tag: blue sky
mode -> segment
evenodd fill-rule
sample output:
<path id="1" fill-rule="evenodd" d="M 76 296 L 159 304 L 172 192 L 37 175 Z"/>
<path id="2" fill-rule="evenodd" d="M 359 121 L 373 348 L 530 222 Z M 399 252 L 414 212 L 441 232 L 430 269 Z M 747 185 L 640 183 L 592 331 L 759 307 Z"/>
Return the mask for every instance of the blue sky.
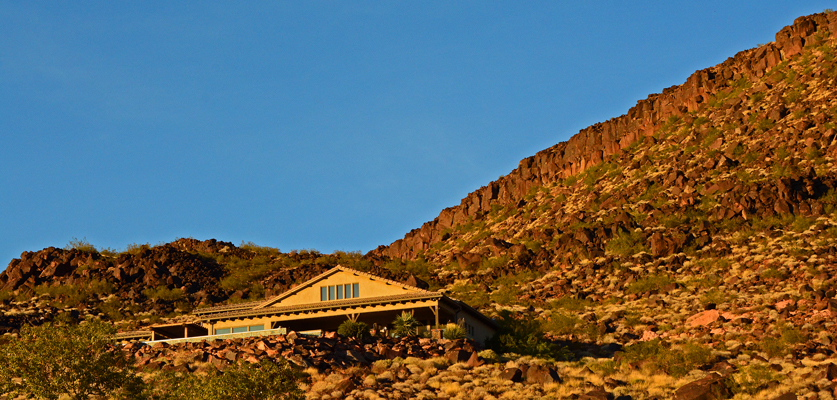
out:
<path id="1" fill-rule="evenodd" d="M 23 251 L 65 246 L 72 238 L 85 238 L 97 247 L 121 249 L 131 243 L 164 243 L 180 237 L 253 242 L 286 250 L 297 249 L 364 251 L 396 240 L 473 191 L 515 168 L 519 160 L 564 140 L 587 126 L 625 113 L 638 100 L 684 81 L 693 71 L 717 64 L 739 51 L 773 40 L 775 33 L 797 17 L 835 6 L 832 1 L 796 1 L 606 2 L 360 1 L 250 2 L 140 2 L 0 1 L 0 269 Z"/>

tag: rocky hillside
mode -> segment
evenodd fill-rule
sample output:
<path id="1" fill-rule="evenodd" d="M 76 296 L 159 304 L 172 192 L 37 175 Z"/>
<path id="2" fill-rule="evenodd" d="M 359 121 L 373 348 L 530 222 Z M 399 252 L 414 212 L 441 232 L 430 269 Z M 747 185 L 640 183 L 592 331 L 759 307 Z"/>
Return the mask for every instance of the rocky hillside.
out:
<path id="1" fill-rule="evenodd" d="M 837 177 L 837 12 L 801 17 L 777 33 L 775 41 L 739 53 L 719 65 L 694 73 L 686 82 L 641 100 L 627 114 L 584 129 L 570 139 L 523 160 L 513 172 L 468 195 L 463 201 L 389 246 L 382 246 L 366 254 L 305 251 L 286 253 L 257 245 L 183 239 L 157 246 L 131 246 L 123 252 L 98 250 L 84 243 L 23 254 L 0 275 L 0 322 L 11 335 L 21 324 L 88 315 L 118 321 L 127 329 L 149 324 L 203 305 L 261 299 L 340 264 L 397 280 L 420 279 L 498 319 L 504 328 L 496 342 L 453 349 L 446 341 L 371 339 L 363 343 L 333 336 L 287 344 L 288 338 L 151 348 L 127 347 L 142 368 L 196 372 L 223 371 L 230 361 L 286 356 L 309 369 L 308 398 L 466 398 L 709 399 L 728 398 L 833 399 L 837 385 Z M 530 370 L 549 380 L 528 379 Z M 492 351 L 478 352 L 478 345 L 491 345 Z"/>
<path id="2" fill-rule="evenodd" d="M 683 85 L 671 87 L 640 101 L 624 115 L 586 128 L 568 140 L 521 161 L 518 169 L 466 196 L 458 206 L 447 208 L 436 218 L 388 246 L 381 246 L 372 253 L 405 259 L 426 258 L 437 262 L 444 257 L 472 262 L 475 246 L 480 251 L 498 246 L 496 239 L 508 241 L 527 237 L 546 242 L 568 231 L 584 236 L 590 232 L 571 228 L 574 222 L 593 219 L 596 214 L 634 211 L 640 202 L 661 203 L 653 209 L 670 216 L 696 210 L 706 197 L 719 197 L 733 190 L 736 201 L 753 192 L 748 201 L 720 205 L 731 215 L 727 216 L 716 210 L 705 210 L 713 217 L 736 217 L 745 222 L 747 215 L 822 215 L 822 196 L 829 190 L 831 146 L 834 135 L 834 67 L 833 42 L 837 28 L 837 17 L 833 13 L 802 17 L 776 34 L 776 41 L 739 53 L 718 65 L 693 73 Z M 488 232 L 474 225 L 482 225 L 495 231 L 476 240 L 471 239 L 467 231 Z M 795 209 L 776 200 L 796 203 L 796 199 L 807 201 Z M 525 213 L 529 222 L 514 218 L 503 224 L 509 216 Z M 545 246 L 544 251 L 563 253 L 563 247 Z M 592 253 L 601 256 L 604 248 L 594 243 Z M 605 241 L 613 235 L 592 235 Z M 556 255 L 542 256 L 549 264 Z M 468 243 L 456 245 L 457 239 L 466 239 Z"/>
<path id="3" fill-rule="evenodd" d="M 51 247 L 35 252 L 24 252 L 20 258 L 12 260 L 0 277 L 0 332 L 15 332 L 23 323 L 40 324 L 60 316 L 74 318 L 96 316 L 126 324 L 125 329 L 135 328 L 189 312 L 193 308 L 227 302 L 259 300 L 285 291 L 339 264 L 355 267 L 392 279 L 406 281 L 411 277 L 410 273 L 380 268 L 357 253 L 338 253 L 327 255 L 308 250 L 283 253 L 277 249 L 249 244 L 238 247 L 228 242 L 212 240 L 179 239 L 170 243 L 157 245 L 130 245 L 125 251 L 99 250 L 85 241 L 75 241 L 63 249 Z"/>

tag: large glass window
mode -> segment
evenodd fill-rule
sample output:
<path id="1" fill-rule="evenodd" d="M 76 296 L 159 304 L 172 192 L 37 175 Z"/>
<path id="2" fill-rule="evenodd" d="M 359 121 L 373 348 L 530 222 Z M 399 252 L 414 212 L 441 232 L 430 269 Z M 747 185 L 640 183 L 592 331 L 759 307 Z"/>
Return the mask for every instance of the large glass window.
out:
<path id="1" fill-rule="evenodd" d="M 321 301 L 326 301 L 327 299 L 327 290 L 328 290 L 326 286 L 322 286 L 324 287 L 321 287 Z"/>
<path id="2" fill-rule="evenodd" d="M 236 327 L 232 328 L 232 333 L 243 333 L 248 331 L 248 327 L 244 326 L 246 327 Z"/>
<path id="3" fill-rule="evenodd" d="M 356 298 L 359 297 L 359 286 L 358 282 L 353 284 L 352 297 Z"/>
<path id="4" fill-rule="evenodd" d="M 341 300 L 339 299 L 343 299 L 343 285 L 337 285 L 336 288 L 336 295 L 337 293 L 336 299 Z"/>
<path id="5" fill-rule="evenodd" d="M 329 297 L 328 295 L 329 300 L 334 300 L 335 298 L 335 287 L 333 286 L 329 286 Z"/>
<path id="6" fill-rule="evenodd" d="M 263 324 L 261 325 L 257 325 L 249 326 L 249 331 L 259 331 L 264 330 L 264 326 Z"/>
<path id="7" fill-rule="evenodd" d="M 345 298 L 352 298 L 352 285 L 350 284 L 345 284 L 344 286 Z"/>
<path id="8" fill-rule="evenodd" d="M 215 330 L 215 334 L 218 335 L 225 334 L 229 334 L 230 332 L 230 328 L 221 328 Z"/>

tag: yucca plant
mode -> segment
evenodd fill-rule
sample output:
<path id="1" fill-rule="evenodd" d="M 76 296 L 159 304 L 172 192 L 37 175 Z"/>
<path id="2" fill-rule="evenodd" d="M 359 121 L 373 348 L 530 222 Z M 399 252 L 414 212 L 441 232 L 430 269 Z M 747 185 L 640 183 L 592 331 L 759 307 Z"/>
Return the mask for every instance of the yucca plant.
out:
<path id="1" fill-rule="evenodd" d="M 405 311 L 398 315 L 393 322 L 394 330 L 394 334 L 400 337 L 416 335 L 417 329 L 421 324 L 415 317 L 412 313 Z"/>
<path id="2" fill-rule="evenodd" d="M 446 325 L 444 333 L 444 338 L 452 340 L 459 339 L 463 339 L 467 337 L 467 333 L 464 327 L 458 324 L 450 323 Z"/>

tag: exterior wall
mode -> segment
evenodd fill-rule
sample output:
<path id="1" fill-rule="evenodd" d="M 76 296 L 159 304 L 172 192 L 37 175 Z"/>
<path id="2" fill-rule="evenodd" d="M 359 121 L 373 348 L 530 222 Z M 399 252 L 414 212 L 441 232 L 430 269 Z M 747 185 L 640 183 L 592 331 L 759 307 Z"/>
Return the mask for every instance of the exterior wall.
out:
<path id="1" fill-rule="evenodd" d="M 460 312 L 457 318 L 464 320 L 466 327 L 470 327 L 468 334 L 469 338 L 483 345 L 495 334 L 495 330 L 484 323 L 479 319 L 476 318 L 469 313 L 464 312 Z"/>
<path id="2" fill-rule="evenodd" d="M 466 325 L 467 337 L 481 344 L 484 344 L 495 334 L 496 330 L 466 309 L 457 309 L 445 304 L 442 308 L 449 317 L 439 321 L 443 324 L 449 322 L 457 323 L 464 322 Z"/>
<path id="3" fill-rule="evenodd" d="M 230 320 L 216 321 L 212 326 L 211 334 L 216 334 L 217 329 L 232 328 L 259 325 L 263 325 L 263 329 L 267 330 L 273 328 L 272 324 L 273 319 L 269 317 L 259 317 L 257 318 L 249 318 Z"/>
<path id="4" fill-rule="evenodd" d="M 216 321 L 212 327 L 212 335 L 219 329 L 259 325 L 263 325 L 265 330 L 282 326 L 281 322 L 340 316 L 348 319 L 350 314 L 358 314 L 360 322 L 364 320 L 364 314 L 387 312 L 398 312 L 406 310 L 425 309 L 432 307 L 438 307 L 438 300 L 423 300 L 405 303 L 383 304 L 374 304 L 363 306 L 317 311 L 305 313 L 295 313 L 249 318 L 244 318 Z"/>
<path id="5" fill-rule="evenodd" d="M 374 280 L 362 275 L 356 275 L 352 273 L 344 271 L 339 271 L 334 274 L 309 286 L 269 306 L 289 306 L 305 304 L 317 303 L 321 302 L 321 286 L 341 285 L 359 283 L 359 298 L 375 297 L 415 293 L 416 291 L 401 285 L 391 284 L 387 282 L 379 280 Z"/>

